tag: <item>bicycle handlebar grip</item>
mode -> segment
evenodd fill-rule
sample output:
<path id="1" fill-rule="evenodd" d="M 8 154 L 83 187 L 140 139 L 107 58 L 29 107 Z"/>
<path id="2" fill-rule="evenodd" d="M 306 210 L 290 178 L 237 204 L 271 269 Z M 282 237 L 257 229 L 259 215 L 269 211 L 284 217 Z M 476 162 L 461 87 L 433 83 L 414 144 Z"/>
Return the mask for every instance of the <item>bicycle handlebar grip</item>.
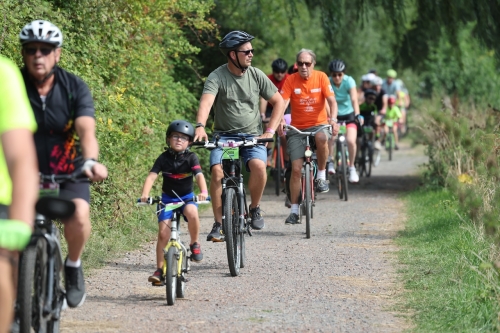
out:
<path id="1" fill-rule="evenodd" d="M 137 201 L 137 204 L 150 205 L 153 203 L 153 197 L 148 197 L 147 201 L 146 202 L 142 202 L 140 197 L 139 199 L 138 197 Z"/>
<path id="2" fill-rule="evenodd" d="M 195 141 L 190 145 L 195 146 L 203 146 L 207 143 L 204 141 Z"/>
<path id="3" fill-rule="evenodd" d="M 261 139 L 257 139 L 257 143 L 272 142 L 274 142 L 274 138 L 265 138 Z"/>

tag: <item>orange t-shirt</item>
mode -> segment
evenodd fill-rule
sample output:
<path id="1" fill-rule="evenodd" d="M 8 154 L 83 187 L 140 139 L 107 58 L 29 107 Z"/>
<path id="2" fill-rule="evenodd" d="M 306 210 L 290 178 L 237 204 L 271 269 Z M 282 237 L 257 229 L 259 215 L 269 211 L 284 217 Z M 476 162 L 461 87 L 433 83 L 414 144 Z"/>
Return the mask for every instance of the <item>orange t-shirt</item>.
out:
<path id="1" fill-rule="evenodd" d="M 291 125 L 299 129 L 304 129 L 328 123 L 325 105 L 325 99 L 335 95 L 332 88 L 329 80 L 326 74 L 320 71 L 313 70 L 311 77 L 307 80 L 303 79 L 298 73 L 294 73 L 287 78 L 281 91 L 282 96 L 284 100 L 290 99 L 291 111 L 291 116 L 292 120 Z"/>

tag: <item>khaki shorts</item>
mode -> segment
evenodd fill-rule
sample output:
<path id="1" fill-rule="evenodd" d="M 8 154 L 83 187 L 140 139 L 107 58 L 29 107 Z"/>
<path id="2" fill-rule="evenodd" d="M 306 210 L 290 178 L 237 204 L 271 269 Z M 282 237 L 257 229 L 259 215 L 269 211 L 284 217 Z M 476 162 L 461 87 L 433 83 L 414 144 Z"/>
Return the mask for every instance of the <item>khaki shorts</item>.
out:
<path id="1" fill-rule="evenodd" d="M 293 130 L 289 130 L 286 135 L 287 137 L 287 152 L 290 156 L 290 160 L 293 161 L 299 159 L 304 158 L 304 154 L 306 146 L 306 137 L 297 133 Z M 304 129 L 300 129 L 301 131 L 308 132 L 312 132 L 324 125 L 320 125 Z M 328 141 L 332 135 L 331 129 L 326 128 L 321 131 L 325 134 Z"/>

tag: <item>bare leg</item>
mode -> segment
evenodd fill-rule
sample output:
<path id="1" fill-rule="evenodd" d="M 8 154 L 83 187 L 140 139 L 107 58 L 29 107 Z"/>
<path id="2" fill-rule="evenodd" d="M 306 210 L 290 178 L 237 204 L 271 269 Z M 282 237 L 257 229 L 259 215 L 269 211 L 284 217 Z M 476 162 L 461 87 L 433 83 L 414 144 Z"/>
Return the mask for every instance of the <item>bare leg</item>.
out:
<path id="1" fill-rule="evenodd" d="M 254 208 L 258 206 L 262 197 L 263 193 L 266 183 L 267 179 L 266 166 L 264 162 L 258 159 L 251 159 L 248 163 L 250 171 L 250 175 L 249 179 L 248 186 L 250 192 L 251 200 L 250 208 Z"/>
<path id="2" fill-rule="evenodd" d="M 63 221 L 64 227 L 64 233 L 68 246 L 68 258 L 73 261 L 78 261 L 80 258 L 84 249 L 85 244 L 89 237 L 91 232 L 90 213 L 90 208 L 88 203 L 82 199 L 74 199 L 73 201 L 76 206 L 76 211 L 71 217 Z"/>
<path id="3" fill-rule="evenodd" d="M 200 243 L 198 238 L 199 236 L 200 222 L 198 212 L 198 208 L 194 205 L 193 204 L 189 204 L 184 207 L 184 211 L 183 212 L 186 217 L 188 221 L 188 228 L 191 240 L 190 245 L 194 244 L 196 242 Z"/>
<path id="4" fill-rule="evenodd" d="M 347 131 L 346 136 L 349 155 L 349 166 L 352 167 L 354 166 L 357 146 L 356 148 L 357 130 L 358 129 L 351 127 L 347 127 Z"/>
<path id="5" fill-rule="evenodd" d="M 213 212 L 215 221 L 221 223 L 222 221 L 222 197 L 221 199 L 222 191 L 222 186 L 221 182 L 223 175 L 222 165 L 218 164 L 212 166 L 211 173 L 210 192 Z"/>
<path id="6" fill-rule="evenodd" d="M 13 320 L 13 312 L 14 306 L 13 306 L 15 295 L 15 289 L 12 278 L 12 266 L 8 258 L 0 255 L 0 333 L 6 333 L 10 331 L 10 326 Z M 7 255 L 9 255 L 7 251 L 2 249 L 1 251 Z"/>
<path id="7" fill-rule="evenodd" d="M 321 170 L 325 170 L 329 152 L 329 148 L 327 136 L 322 132 L 318 132 L 315 136 L 317 160 L 318 160 L 318 169 Z"/>
<path id="8" fill-rule="evenodd" d="M 301 158 L 296 160 L 292 161 L 292 170 L 290 182 L 289 184 L 290 188 L 290 200 L 292 204 L 298 204 L 298 198 L 300 193 L 301 187 L 301 182 L 303 159 Z"/>
<path id="9" fill-rule="evenodd" d="M 156 245 L 156 250 L 157 268 L 162 268 L 164 260 L 164 255 L 163 250 L 167 244 L 170 238 L 171 231 L 170 228 L 170 221 L 172 220 L 164 220 L 160 222 L 159 221 L 158 227 L 159 226 L 157 246 Z"/>

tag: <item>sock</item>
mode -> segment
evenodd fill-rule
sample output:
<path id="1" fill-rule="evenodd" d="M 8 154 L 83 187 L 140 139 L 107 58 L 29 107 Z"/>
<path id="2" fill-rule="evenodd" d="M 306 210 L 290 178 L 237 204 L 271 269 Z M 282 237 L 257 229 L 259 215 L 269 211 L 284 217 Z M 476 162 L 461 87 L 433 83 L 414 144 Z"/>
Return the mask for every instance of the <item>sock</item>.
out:
<path id="1" fill-rule="evenodd" d="M 292 204 L 291 207 L 291 213 L 294 213 L 298 215 L 299 211 L 299 205 L 297 204 Z"/>
<path id="2" fill-rule="evenodd" d="M 318 170 L 317 177 L 317 179 L 320 179 L 325 180 L 326 178 L 326 170 Z"/>
<path id="3" fill-rule="evenodd" d="M 81 261 L 79 258 L 77 261 L 73 261 L 68 258 L 67 259 L 65 265 L 69 267 L 72 267 L 77 268 L 81 266 Z"/>

